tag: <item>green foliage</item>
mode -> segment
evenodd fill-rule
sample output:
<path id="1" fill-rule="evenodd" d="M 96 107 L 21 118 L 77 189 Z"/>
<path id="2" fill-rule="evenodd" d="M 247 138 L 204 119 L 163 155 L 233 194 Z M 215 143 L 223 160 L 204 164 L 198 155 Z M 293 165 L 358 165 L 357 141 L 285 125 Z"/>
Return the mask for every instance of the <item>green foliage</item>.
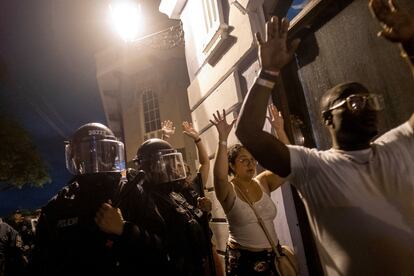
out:
<path id="1" fill-rule="evenodd" d="M 7 187 L 15 187 L 20 188 L 26 185 L 42 186 L 46 183 L 50 183 L 51 181 L 48 171 L 27 131 L 19 124 L 15 121 L 5 118 L 5 116 L 0 116 L 0 181 L 7 186 L 2 185 L 4 190 Z"/>

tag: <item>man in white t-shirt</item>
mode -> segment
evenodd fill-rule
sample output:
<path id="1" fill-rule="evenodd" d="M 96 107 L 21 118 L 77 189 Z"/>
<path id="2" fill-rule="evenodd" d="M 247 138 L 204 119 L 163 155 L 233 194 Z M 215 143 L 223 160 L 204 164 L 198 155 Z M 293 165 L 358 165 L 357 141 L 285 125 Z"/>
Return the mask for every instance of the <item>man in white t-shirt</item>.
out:
<path id="1" fill-rule="evenodd" d="M 333 146 L 330 150 L 320 151 L 299 146 L 288 146 L 291 172 L 289 178 L 299 191 L 306 207 L 324 269 L 328 275 L 394 275 L 395 271 L 404 272 L 408 275 L 414 274 L 414 140 L 413 125 L 408 122 L 388 132 L 370 144 L 370 139 L 376 135 L 376 109 L 380 108 L 380 102 L 361 85 L 357 83 L 346 83 L 335 87 L 325 94 L 328 99 L 325 108 L 324 117 L 332 136 Z"/>
<path id="2" fill-rule="evenodd" d="M 264 167 L 290 180 L 297 188 L 306 208 L 325 274 L 332 275 L 414 275 L 414 113 L 407 122 L 385 134 L 372 143 L 372 139 L 377 135 L 377 112 L 382 109 L 382 97 L 369 92 L 363 85 L 353 82 L 340 84 L 326 92 L 321 101 L 321 108 L 324 122 L 329 130 L 332 140 L 332 148 L 326 152 L 299 146 L 286 146 L 273 136 L 262 130 L 266 115 L 266 106 L 277 76 L 281 68 L 290 61 L 298 42 L 294 40 L 290 46 L 285 43 L 289 24 L 285 18 L 280 22 L 274 17 L 267 24 L 267 38 L 265 42 L 258 34 L 259 56 L 262 66 L 261 72 L 245 99 L 237 127 L 236 134 L 242 143 Z M 414 27 L 410 39 L 414 41 Z M 388 9 L 389 14 L 395 10 Z"/>

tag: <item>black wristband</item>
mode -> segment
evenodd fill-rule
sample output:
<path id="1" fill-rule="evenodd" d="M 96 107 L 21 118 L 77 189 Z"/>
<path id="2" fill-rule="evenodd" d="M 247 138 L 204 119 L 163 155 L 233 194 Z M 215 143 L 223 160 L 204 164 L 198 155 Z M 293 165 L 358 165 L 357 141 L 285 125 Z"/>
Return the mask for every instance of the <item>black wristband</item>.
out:
<path id="1" fill-rule="evenodd" d="M 273 75 L 269 73 L 264 70 L 261 70 L 260 75 L 259 73 L 259 78 L 273 82 L 276 82 L 278 77 L 278 73 L 277 75 Z"/>
<path id="2" fill-rule="evenodd" d="M 195 143 L 199 143 L 201 140 L 200 136 L 198 139 L 194 140 Z"/>

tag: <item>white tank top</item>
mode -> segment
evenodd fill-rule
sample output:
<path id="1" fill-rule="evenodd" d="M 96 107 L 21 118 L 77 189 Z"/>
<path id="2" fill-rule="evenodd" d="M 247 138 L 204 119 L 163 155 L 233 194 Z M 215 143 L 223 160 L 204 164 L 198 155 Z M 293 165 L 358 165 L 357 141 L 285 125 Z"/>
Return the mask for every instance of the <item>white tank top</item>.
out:
<path id="1" fill-rule="evenodd" d="M 248 203 L 241 200 L 236 194 L 235 201 L 230 211 L 226 214 L 229 225 L 229 241 L 235 242 L 243 246 L 252 248 L 263 249 L 269 249 L 271 246 L 263 230 L 260 225 L 254 212 Z M 269 196 L 262 189 L 262 195 L 261 199 L 253 204 L 257 212 L 263 220 L 272 239 L 277 245 L 278 240 L 273 221 L 275 219 L 277 211 L 274 203 Z"/>

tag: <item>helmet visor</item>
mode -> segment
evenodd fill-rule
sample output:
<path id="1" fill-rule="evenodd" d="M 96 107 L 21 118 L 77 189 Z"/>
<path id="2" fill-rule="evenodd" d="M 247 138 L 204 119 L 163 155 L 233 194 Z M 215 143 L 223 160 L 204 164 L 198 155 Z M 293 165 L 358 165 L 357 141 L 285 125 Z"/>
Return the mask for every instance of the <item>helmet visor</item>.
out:
<path id="1" fill-rule="evenodd" d="M 74 145 L 70 143 L 66 145 L 65 149 L 66 163 L 66 167 L 71 173 L 76 175 L 92 173 L 109 172 L 120 172 L 125 168 L 124 153 L 124 146 L 122 142 L 107 139 L 99 140 L 92 139 L 87 141 L 83 141 L 78 144 Z"/>
<path id="2" fill-rule="evenodd" d="M 184 179 L 186 178 L 185 164 L 183 160 L 182 154 L 178 152 L 172 152 L 174 153 L 161 154 L 156 158 L 152 160 L 151 165 L 150 172 L 151 180 L 155 183 L 166 183 Z"/>

